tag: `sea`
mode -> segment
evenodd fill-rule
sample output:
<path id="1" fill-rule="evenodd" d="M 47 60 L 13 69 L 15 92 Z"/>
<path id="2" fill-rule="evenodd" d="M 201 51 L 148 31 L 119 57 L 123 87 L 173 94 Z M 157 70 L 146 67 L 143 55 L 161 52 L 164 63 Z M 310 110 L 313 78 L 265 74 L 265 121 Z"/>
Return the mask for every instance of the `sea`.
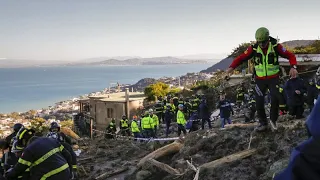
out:
<path id="1" fill-rule="evenodd" d="M 51 67 L 39 67 L 17 68 L 0 68 L 0 113 L 21 112 L 27 111 L 31 109 L 37 109 L 46 108 L 53 105 L 57 102 L 78 97 L 88 93 L 100 91 L 111 86 L 115 86 L 118 81 L 121 84 L 133 84 L 143 78 L 159 78 L 164 76 L 171 77 L 176 77 L 187 73 L 198 72 L 210 66 L 210 64 L 177 64 L 175 65 L 155 65 L 133 66 L 73 66 Z"/>

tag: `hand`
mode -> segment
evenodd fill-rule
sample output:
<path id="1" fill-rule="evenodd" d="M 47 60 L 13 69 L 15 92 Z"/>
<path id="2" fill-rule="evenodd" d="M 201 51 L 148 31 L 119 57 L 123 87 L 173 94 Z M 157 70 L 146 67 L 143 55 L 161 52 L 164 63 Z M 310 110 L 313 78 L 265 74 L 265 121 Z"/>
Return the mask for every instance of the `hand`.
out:
<path id="1" fill-rule="evenodd" d="M 302 93 L 298 90 L 296 90 L 295 92 L 296 94 L 300 94 Z"/>
<path id="2" fill-rule="evenodd" d="M 295 68 L 291 68 L 289 74 L 291 78 L 296 78 L 298 74 L 298 72 Z"/>

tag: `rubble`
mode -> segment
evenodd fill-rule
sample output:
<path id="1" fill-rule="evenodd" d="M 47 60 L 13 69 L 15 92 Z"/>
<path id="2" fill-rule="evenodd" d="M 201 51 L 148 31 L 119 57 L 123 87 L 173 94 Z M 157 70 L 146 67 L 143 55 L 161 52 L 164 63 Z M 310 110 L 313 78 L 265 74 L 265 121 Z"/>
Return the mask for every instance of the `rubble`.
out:
<path id="1" fill-rule="evenodd" d="M 287 164 L 292 148 L 307 138 L 307 133 L 304 126 L 304 120 L 287 120 L 280 123 L 278 128 L 275 132 L 269 131 L 260 133 L 254 132 L 254 125 L 231 125 L 223 130 L 216 128 L 209 130 L 201 130 L 189 133 L 182 142 L 168 142 L 164 144 L 156 143 L 156 147 L 152 142 L 148 142 L 141 143 L 136 141 L 128 140 L 97 139 L 84 146 L 80 145 L 80 149 L 86 146 L 80 156 L 79 166 L 84 168 L 79 168 L 81 179 L 101 179 L 134 180 L 196 180 L 213 180 L 226 179 L 249 180 L 269 180 L 277 173 L 281 171 Z M 170 146 L 175 148 L 169 153 L 162 153 L 164 148 L 167 152 Z M 159 150 L 154 151 L 149 146 L 155 147 Z M 112 172 L 119 172 L 120 174 L 112 174 Z"/>

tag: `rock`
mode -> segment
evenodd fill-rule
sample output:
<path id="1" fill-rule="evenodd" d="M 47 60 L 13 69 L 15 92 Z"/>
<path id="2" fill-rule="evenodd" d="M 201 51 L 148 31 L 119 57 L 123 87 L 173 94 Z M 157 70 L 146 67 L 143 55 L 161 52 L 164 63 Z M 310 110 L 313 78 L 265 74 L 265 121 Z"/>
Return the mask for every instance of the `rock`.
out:
<path id="1" fill-rule="evenodd" d="M 268 177 L 271 178 L 272 178 L 274 174 L 275 174 L 275 175 L 279 173 L 286 168 L 289 162 L 289 159 L 285 159 L 287 158 L 283 159 L 277 161 L 271 165 L 267 174 Z"/>
<path id="2" fill-rule="evenodd" d="M 136 180 L 146 180 L 153 174 L 151 172 L 144 170 L 140 171 L 136 174 Z"/>

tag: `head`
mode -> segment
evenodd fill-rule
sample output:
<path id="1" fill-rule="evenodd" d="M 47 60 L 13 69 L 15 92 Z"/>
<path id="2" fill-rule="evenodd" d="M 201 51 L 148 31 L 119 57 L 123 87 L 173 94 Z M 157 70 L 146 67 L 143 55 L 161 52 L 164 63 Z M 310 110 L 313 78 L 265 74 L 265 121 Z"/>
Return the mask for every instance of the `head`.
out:
<path id="1" fill-rule="evenodd" d="M 153 115 L 153 109 L 149 109 L 149 114 L 152 115 Z"/>
<path id="2" fill-rule="evenodd" d="M 169 105 L 166 106 L 167 110 L 171 110 L 171 106 Z"/>
<path id="3" fill-rule="evenodd" d="M 137 116 L 135 114 L 133 117 L 133 120 L 137 120 Z"/>
<path id="4" fill-rule="evenodd" d="M 28 129 L 24 127 L 22 127 L 19 131 L 16 136 L 17 145 L 20 147 L 26 147 L 28 144 L 30 139 L 35 136 L 36 131 L 32 129 Z"/>
<path id="5" fill-rule="evenodd" d="M 256 30 L 255 37 L 257 42 L 261 49 L 262 48 L 266 48 L 269 42 L 269 38 L 270 34 L 268 29 L 264 27 L 260 27 L 260 28 Z"/>
<path id="6" fill-rule="evenodd" d="M 225 100 L 225 93 L 223 92 L 224 93 L 220 93 L 220 99 L 221 101 Z"/>
<path id="7" fill-rule="evenodd" d="M 124 121 L 126 119 L 126 115 L 123 115 L 122 118 Z"/>
<path id="8" fill-rule="evenodd" d="M 248 93 L 250 94 L 248 95 L 253 95 L 254 93 L 253 89 L 249 89 Z"/>
<path id="9" fill-rule="evenodd" d="M 149 111 L 145 111 L 144 116 L 145 117 L 149 116 Z"/>
<path id="10" fill-rule="evenodd" d="M 13 129 L 16 134 L 23 126 L 21 123 L 16 123 L 15 125 L 14 123 Z"/>
<path id="11" fill-rule="evenodd" d="M 183 104 L 179 104 L 178 106 L 179 110 L 183 110 Z"/>
<path id="12" fill-rule="evenodd" d="M 114 123 L 115 123 L 115 118 L 112 118 L 111 122 Z"/>
<path id="13" fill-rule="evenodd" d="M 48 129 L 52 132 L 59 132 L 60 131 L 60 127 L 58 123 L 56 122 L 52 122 L 50 125 L 50 129 Z"/>

